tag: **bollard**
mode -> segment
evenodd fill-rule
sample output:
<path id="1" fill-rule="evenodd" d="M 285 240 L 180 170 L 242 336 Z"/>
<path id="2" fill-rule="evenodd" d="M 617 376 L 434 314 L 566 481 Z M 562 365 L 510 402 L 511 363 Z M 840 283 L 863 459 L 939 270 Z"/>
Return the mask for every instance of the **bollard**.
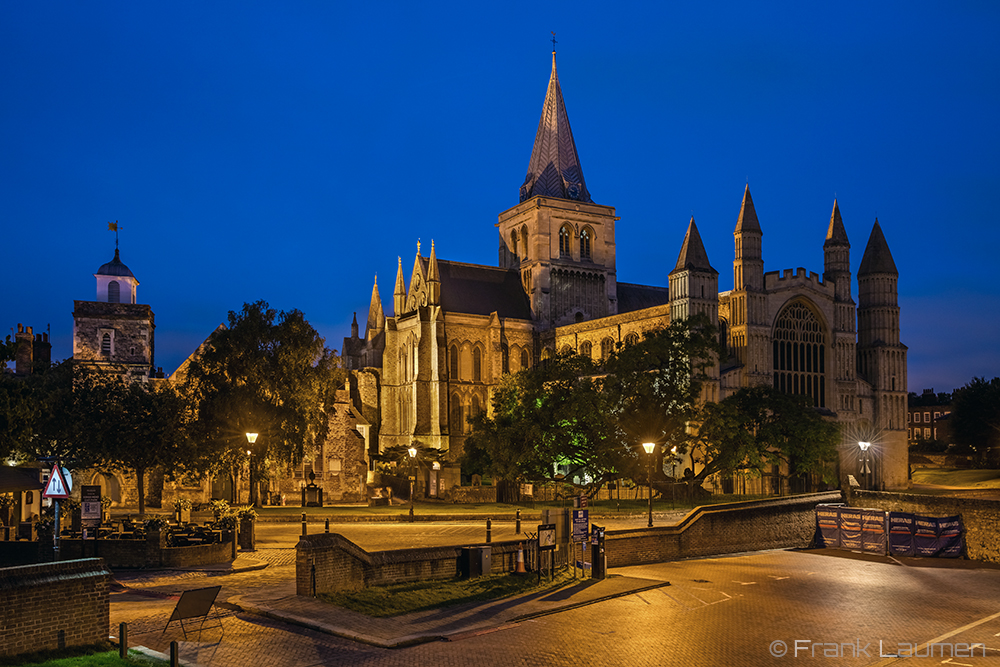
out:
<path id="1" fill-rule="evenodd" d="M 306 537 L 307 533 L 307 526 L 306 513 L 301 513 L 301 535 Z"/>
<path id="2" fill-rule="evenodd" d="M 179 658 L 179 647 L 177 641 L 171 641 L 170 646 L 170 667 L 177 667 L 180 665 Z"/>
<path id="3" fill-rule="evenodd" d="M 128 649 L 128 628 L 127 623 L 123 622 L 119 624 L 119 634 L 118 638 L 119 642 L 119 653 L 120 659 L 125 660 L 127 659 Z"/>
<path id="4" fill-rule="evenodd" d="M 325 532 L 328 533 L 330 532 L 330 521 L 328 517 L 325 521 Z"/>
<path id="5" fill-rule="evenodd" d="M 519 508 L 516 512 L 516 523 L 515 530 L 516 534 L 521 534 L 521 512 Z"/>
<path id="6" fill-rule="evenodd" d="M 491 543 L 491 520 L 489 517 L 486 522 L 486 543 Z"/>

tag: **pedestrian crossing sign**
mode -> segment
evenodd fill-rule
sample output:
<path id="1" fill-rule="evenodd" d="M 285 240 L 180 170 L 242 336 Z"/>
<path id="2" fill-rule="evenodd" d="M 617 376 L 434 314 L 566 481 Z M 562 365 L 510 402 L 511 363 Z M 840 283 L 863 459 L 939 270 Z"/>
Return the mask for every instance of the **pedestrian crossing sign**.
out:
<path id="1" fill-rule="evenodd" d="M 69 497 L 69 488 L 63 475 L 59 465 L 54 465 L 49 477 L 49 480 L 42 494 L 43 498 L 65 499 Z"/>

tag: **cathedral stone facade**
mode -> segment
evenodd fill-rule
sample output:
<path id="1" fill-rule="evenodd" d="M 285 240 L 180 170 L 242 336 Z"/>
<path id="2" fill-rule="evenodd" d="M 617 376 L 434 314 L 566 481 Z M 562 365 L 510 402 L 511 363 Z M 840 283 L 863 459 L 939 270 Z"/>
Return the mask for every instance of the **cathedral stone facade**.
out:
<path id="1" fill-rule="evenodd" d="M 801 268 L 764 272 L 764 233 L 747 185 L 734 228 L 733 288 L 720 293 L 718 272 L 709 261 L 697 224 L 691 218 L 667 287 L 618 283 L 615 250 L 615 208 L 593 202 L 581 168 L 561 92 L 553 53 L 552 70 L 527 174 L 516 205 L 498 215 L 499 249 L 498 268 L 438 259 L 434 243 L 426 257 L 419 246 L 407 282 L 401 259 L 397 267 L 391 317 L 384 313 L 377 283 L 373 288 L 365 334 L 360 336 L 357 320 L 343 346 L 344 362 L 368 387 L 363 407 L 373 430 L 372 448 L 417 443 L 447 451 L 450 463 L 439 471 L 426 471 L 422 481 L 430 495 L 448 495 L 448 489 L 463 482 L 458 462 L 469 430 L 467 417 L 489 408 L 491 390 L 503 374 L 530 367 L 557 351 L 571 350 L 602 360 L 615 348 L 673 320 L 703 313 L 718 326 L 726 352 L 711 371 L 703 399 L 718 401 L 744 386 L 765 385 L 808 397 L 821 414 L 842 424 L 840 478 L 859 477 L 858 441 L 872 442 L 875 486 L 896 490 L 908 486 L 906 428 L 906 346 L 900 342 L 896 268 L 877 219 L 871 232 L 857 276 L 858 300 L 854 302 L 848 235 L 835 200 L 826 232 L 822 275 Z M 733 480 L 712 480 L 725 490 Z"/>

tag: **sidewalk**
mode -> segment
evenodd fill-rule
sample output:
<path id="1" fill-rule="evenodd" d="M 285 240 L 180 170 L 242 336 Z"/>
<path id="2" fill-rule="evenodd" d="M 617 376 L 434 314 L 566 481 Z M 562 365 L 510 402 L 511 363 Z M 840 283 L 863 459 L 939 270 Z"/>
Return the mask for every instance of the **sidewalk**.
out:
<path id="1" fill-rule="evenodd" d="M 374 618 L 323 602 L 317 599 L 295 595 L 293 583 L 230 598 L 228 602 L 242 610 L 340 637 L 384 648 L 398 648 L 431 641 L 452 640 L 496 629 L 504 625 L 669 585 L 666 581 L 637 578 L 612 574 L 605 580 L 585 579 L 559 589 L 498 600 L 463 604 L 387 618 Z"/>
<path id="2" fill-rule="evenodd" d="M 381 648 L 398 648 L 433 641 L 452 641 L 530 619 L 652 589 L 671 585 L 667 581 L 612 574 L 605 580 L 585 579 L 570 583 L 558 590 L 539 592 L 497 600 L 463 604 L 387 618 L 374 618 L 308 597 L 296 596 L 293 570 L 275 568 L 272 574 L 261 573 L 262 577 L 271 581 L 262 586 L 241 586 L 238 581 L 246 577 L 223 581 L 223 594 L 216 603 L 220 608 L 248 613 Z M 136 623 L 134 635 L 141 635 L 151 616 L 169 614 L 182 591 L 208 584 L 191 578 L 197 573 L 213 577 L 256 572 L 270 566 L 242 552 L 234 562 L 174 570 L 160 570 L 141 573 L 145 586 L 126 574 L 114 587 L 118 600 L 113 599 L 113 615 L 115 622 Z"/>

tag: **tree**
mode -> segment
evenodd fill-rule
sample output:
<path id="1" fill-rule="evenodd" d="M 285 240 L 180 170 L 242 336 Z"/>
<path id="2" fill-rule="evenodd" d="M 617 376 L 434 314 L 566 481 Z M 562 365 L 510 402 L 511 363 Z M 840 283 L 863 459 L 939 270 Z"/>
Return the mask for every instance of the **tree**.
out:
<path id="1" fill-rule="evenodd" d="M 693 482 L 699 484 L 712 474 L 728 475 L 741 470 L 760 475 L 766 467 L 785 462 L 791 475 L 818 473 L 826 483 L 834 483 L 839 429 L 835 422 L 827 421 L 810 406 L 807 397 L 783 393 L 771 387 L 746 387 L 719 402 L 706 404 L 702 411 L 702 421 L 698 431 L 698 447 L 701 452 L 702 469 L 694 475 Z"/>
<path id="2" fill-rule="evenodd" d="M 536 368 L 503 377 L 492 395 L 492 416 L 482 413 L 470 419 L 474 429 L 465 444 L 465 468 L 485 472 L 500 480 L 514 483 L 527 480 L 548 481 L 556 479 L 556 464 L 587 470 L 594 478 L 602 478 L 614 465 L 615 444 L 603 399 L 594 378 L 595 368 L 591 359 L 571 354 L 550 358 Z"/>
<path id="3" fill-rule="evenodd" d="M 719 352 L 717 331 L 705 316 L 698 315 L 688 319 L 674 321 L 667 327 L 648 332 L 638 343 L 624 346 L 614 352 L 605 365 L 606 375 L 602 380 L 601 387 L 620 442 L 636 456 L 637 472 L 634 477 L 641 480 L 642 442 L 654 442 L 660 445 L 660 455 L 675 446 L 683 452 L 692 438 L 688 426 L 697 418 L 699 403 L 708 369 L 713 366 Z"/>
<path id="4" fill-rule="evenodd" d="M 155 386 L 146 382 L 130 381 L 116 374 L 81 371 L 74 388 L 81 420 L 77 437 L 95 463 L 96 469 L 128 471 L 135 475 L 138 493 L 139 513 L 145 513 L 146 493 L 146 474 L 159 468 L 171 479 L 193 462 L 195 453 L 187 434 L 187 413 L 184 402 L 174 387 L 163 382 Z"/>
<path id="5" fill-rule="evenodd" d="M 670 327 L 648 332 L 642 340 L 626 345 L 612 353 L 601 372 L 589 358 L 577 355 L 560 355 L 542 362 L 535 368 L 504 377 L 491 396 L 492 413 L 473 418 L 473 432 L 466 442 L 465 467 L 482 470 L 504 480 L 553 480 L 556 475 L 556 463 L 586 472 L 592 488 L 630 472 L 636 479 L 644 478 L 639 452 L 641 442 L 686 443 L 688 422 L 694 417 L 706 370 L 713 363 L 717 345 L 716 332 L 705 317 L 671 323 Z"/>
<path id="6" fill-rule="evenodd" d="M 987 381 L 983 378 L 976 378 L 955 392 L 950 419 L 951 429 L 955 444 L 973 454 L 976 465 L 987 465 L 990 454 L 1000 448 L 1000 377 Z"/>
<path id="7" fill-rule="evenodd" d="M 244 305 L 241 312 L 229 312 L 228 327 L 213 332 L 203 353 L 193 364 L 185 385 L 185 391 L 197 415 L 194 432 L 209 470 L 224 471 L 247 447 L 246 432 L 260 433 L 254 451 L 255 479 L 263 479 L 266 460 L 297 465 L 318 437 L 324 436 L 327 422 L 322 408 L 345 377 L 334 354 L 324 346 L 324 341 L 297 309 L 279 313 L 262 301 Z"/>

